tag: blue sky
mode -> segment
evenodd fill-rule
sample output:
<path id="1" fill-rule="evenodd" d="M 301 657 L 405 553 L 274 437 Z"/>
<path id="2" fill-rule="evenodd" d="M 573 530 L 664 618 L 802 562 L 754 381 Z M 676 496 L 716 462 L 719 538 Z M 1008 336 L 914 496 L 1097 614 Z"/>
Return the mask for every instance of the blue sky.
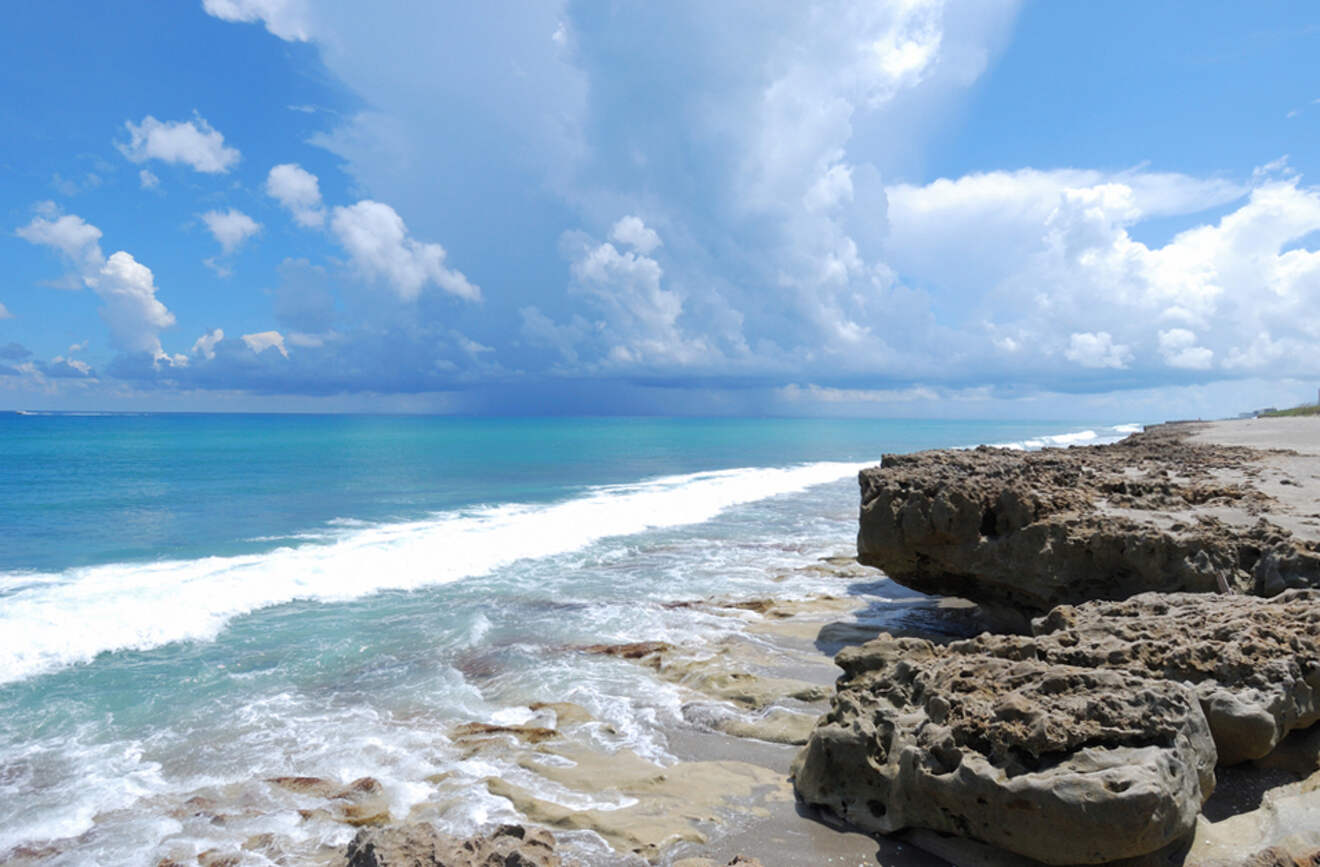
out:
<path id="1" fill-rule="evenodd" d="M 724 414 L 1136 418 L 1221 414 L 1313 398 L 1320 373 L 1320 96 L 1320 14 L 1311 3 L 1095 3 L 917 0 L 882 3 L 599 3 L 373 4 L 256 0 L 102 6 L 55 1 L 18 7 L 0 38 L 5 85 L 0 92 L 0 252 L 0 408 Z"/>

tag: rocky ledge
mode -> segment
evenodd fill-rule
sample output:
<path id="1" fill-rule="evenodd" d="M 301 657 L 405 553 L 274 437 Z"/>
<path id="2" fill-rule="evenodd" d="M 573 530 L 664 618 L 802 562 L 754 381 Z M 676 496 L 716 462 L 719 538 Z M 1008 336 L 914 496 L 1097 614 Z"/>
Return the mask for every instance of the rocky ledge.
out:
<path id="1" fill-rule="evenodd" d="M 892 580 L 924 592 L 966 598 L 1003 611 L 1040 614 L 1057 605 L 1126 598 L 1146 591 L 1239 592 L 1270 596 L 1289 588 L 1320 587 L 1320 534 L 1294 531 L 1303 525 L 1278 520 L 1285 509 L 1269 491 L 1297 482 L 1265 460 L 1271 453 L 1247 448 L 1192 442 L 1189 426 L 1161 426 L 1112 445 L 1027 452 L 983 447 L 885 456 L 881 465 L 860 472 L 861 508 L 858 541 L 859 561 L 883 569 Z M 1319 515 L 1295 515 L 1309 526 Z"/>
<path id="2" fill-rule="evenodd" d="M 840 653 L 836 661 L 844 669 L 832 707 L 816 728 L 794 767 L 799 796 L 865 830 L 888 833 L 916 827 L 958 835 L 1050 864 L 1097 863 L 1150 854 L 1192 835 L 1203 803 L 1215 788 L 1215 766 L 1267 756 L 1287 732 L 1313 724 L 1320 716 L 1320 592 L 1294 591 L 1272 600 L 1241 596 L 1146 594 L 1124 602 L 1064 606 L 1033 622 L 1034 637 L 986 635 L 941 646 L 920 639 L 883 637 Z"/>

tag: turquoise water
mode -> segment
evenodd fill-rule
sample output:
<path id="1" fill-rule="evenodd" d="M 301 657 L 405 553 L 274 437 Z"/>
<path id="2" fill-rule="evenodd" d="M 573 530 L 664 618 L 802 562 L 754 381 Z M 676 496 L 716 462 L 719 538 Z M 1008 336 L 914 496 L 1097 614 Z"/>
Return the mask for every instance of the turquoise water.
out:
<path id="1" fill-rule="evenodd" d="M 0 413 L 0 525 L 8 531 L 0 544 L 0 571 L 63 569 L 101 563 L 263 551 L 337 519 L 390 521 L 422 519 L 436 512 L 493 503 L 537 503 L 571 496 L 592 486 L 715 469 L 776 466 L 811 461 L 862 461 L 876 459 L 880 453 L 987 441 L 1021 441 L 1046 430 L 1084 429 L 1078 424 L 773 420 L 535 419 L 446 419 L 415 417 L 250 415 L 30 416 Z"/>
<path id="2" fill-rule="evenodd" d="M 773 577 L 815 558 L 850 551 L 855 530 L 857 469 L 888 452 L 989 442 L 1033 446 L 1114 439 L 1129 428 L 1074 423 L 763 420 L 539 419 L 472 420 L 413 417 L 174 415 L 0 415 L 0 817 L 0 857 L 14 845 L 62 840 L 56 863 L 144 863 L 143 852 L 196 851 L 251 833 L 340 835 L 290 820 L 251 781 L 288 774 L 381 779 L 397 816 L 423 805 L 456 832 L 516 814 L 479 784 L 484 775 L 522 772 L 475 764 L 441 734 L 459 721 L 526 721 L 529 702 L 575 700 L 603 722 L 597 746 L 667 759 L 666 728 L 682 723 L 681 697 L 633 669 L 562 651 L 578 643 L 645 640 L 698 641 L 727 626 L 665 603 L 714 595 L 747 598 L 787 592 Z M 177 804 L 196 791 L 223 791 L 250 807 L 248 818 L 222 829 L 180 818 Z M 437 802 L 435 775 L 444 775 L 452 801 Z M 788 593 L 822 592 L 805 577 Z"/>

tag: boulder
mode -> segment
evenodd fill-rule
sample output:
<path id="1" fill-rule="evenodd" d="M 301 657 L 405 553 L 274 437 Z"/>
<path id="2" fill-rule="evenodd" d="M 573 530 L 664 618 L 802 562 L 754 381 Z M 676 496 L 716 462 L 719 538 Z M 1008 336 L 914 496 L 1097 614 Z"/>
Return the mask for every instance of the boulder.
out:
<path id="1" fill-rule="evenodd" d="M 911 828 L 956 834 L 1048 863 L 1095 863 L 1151 853 L 1191 833 L 1200 807 L 1214 787 L 1213 767 L 1267 757 L 1285 736 L 1320 721 L 1320 591 L 1290 591 L 1270 599 L 1212 594 L 1142 594 L 1126 600 L 1057 607 L 1032 623 L 1033 637 L 987 634 L 945 645 L 888 636 L 839 654 L 835 661 L 844 669 L 830 713 L 820 721 L 796 763 L 798 795 L 866 830 L 888 832 Z M 1298 766 L 1309 773 L 1314 759 L 1303 740 Z"/>
<path id="2" fill-rule="evenodd" d="M 919 827 L 977 840 L 1049 864 L 1099 863 L 1151 853 L 1189 835 L 1214 784 L 1215 746 L 1195 692 L 1183 684 L 1119 670 L 1053 664 L 1029 658 L 1012 659 L 980 651 L 975 640 L 939 646 L 923 640 L 885 636 L 839 654 L 836 661 L 844 670 L 830 712 L 823 717 L 793 766 L 798 796 L 866 831 L 884 833 Z"/>

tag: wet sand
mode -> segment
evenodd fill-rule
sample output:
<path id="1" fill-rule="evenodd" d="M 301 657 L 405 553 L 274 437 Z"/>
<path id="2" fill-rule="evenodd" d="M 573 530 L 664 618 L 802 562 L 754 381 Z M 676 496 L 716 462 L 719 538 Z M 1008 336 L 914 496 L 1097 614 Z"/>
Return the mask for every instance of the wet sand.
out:
<path id="1" fill-rule="evenodd" d="M 887 865 L 894 867 L 934 867 L 948 863 L 898 839 L 879 838 L 839 828 L 796 802 L 788 776 L 789 766 L 817 717 L 826 710 L 839 669 L 832 663 L 833 655 L 844 646 L 864 642 L 883 631 L 946 640 L 974 634 L 984 627 L 975 608 L 959 600 L 942 600 L 902 588 L 845 554 L 804 568 L 834 571 L 841 579 L 840 594 L 807 599 L 764 600 L 752 609 L 724 609 L 747 620 L 745 635 L 701 661 L 684 661 L 681 648 L 669 661 L 638 661 L 653 666 L 662 678 L 677 680 L 721 702 L 742 706 L 764 715 L 761 724 L 726 725 L 694 712 L 695 727 L 669 732 L 670 750 L 684 762 L 735 762 L 769 771 L 776 783 L 739 801 L 705 842 L 686 841 L 664 848 L 654 861 L 666 865 L 725 864 L 737 854 L 755 857 L 767 865 Z M 717 601 L 702 603 L 719 611 Z"/>

